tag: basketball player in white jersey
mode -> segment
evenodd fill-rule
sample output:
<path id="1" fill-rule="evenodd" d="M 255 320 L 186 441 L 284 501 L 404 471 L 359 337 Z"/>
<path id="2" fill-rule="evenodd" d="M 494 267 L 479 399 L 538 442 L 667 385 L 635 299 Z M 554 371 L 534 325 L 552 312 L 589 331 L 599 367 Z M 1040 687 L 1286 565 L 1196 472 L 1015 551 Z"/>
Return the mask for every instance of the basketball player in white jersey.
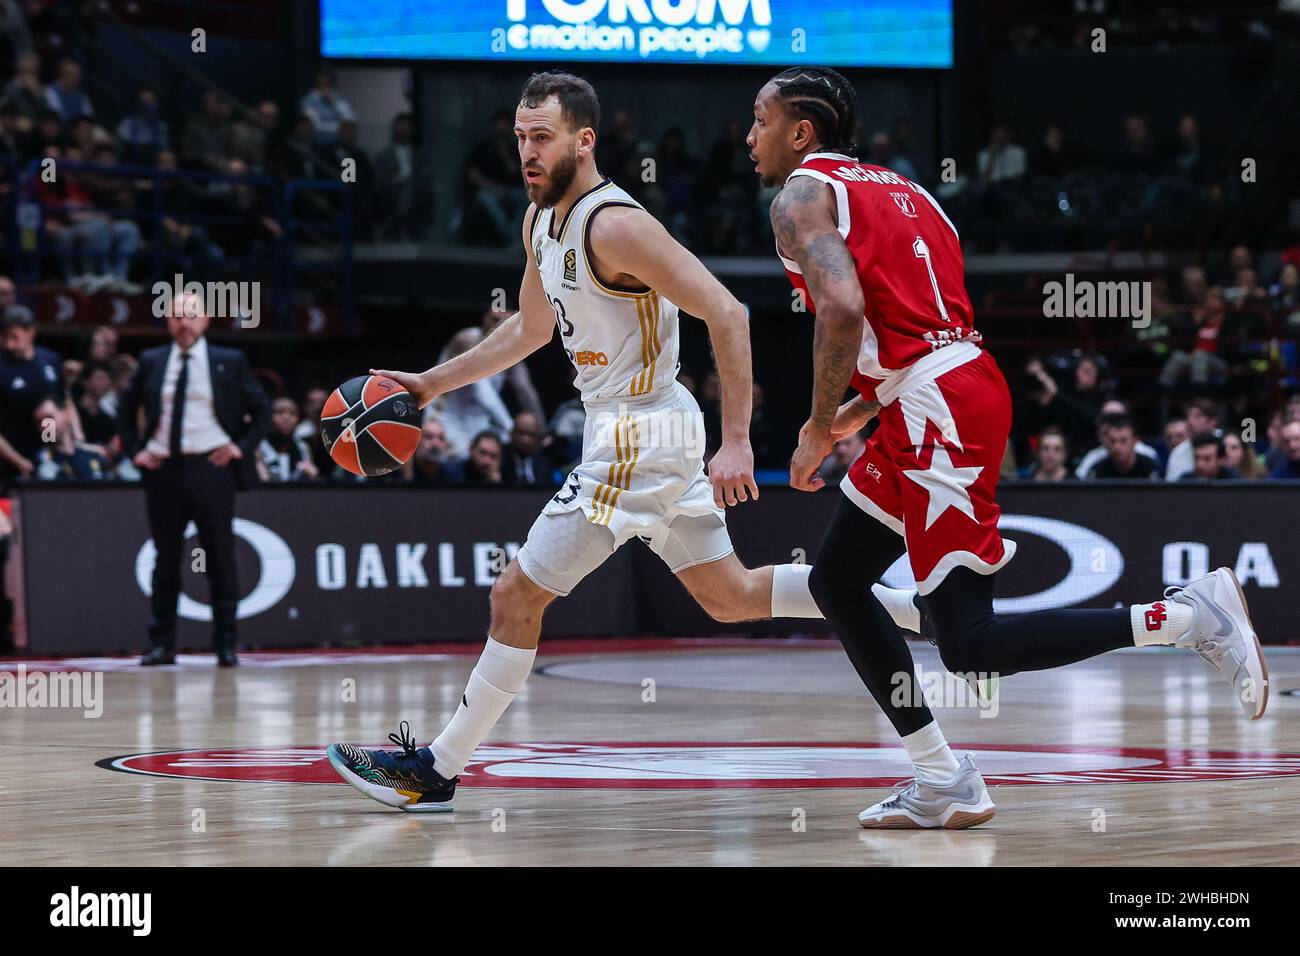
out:
<path id="1" fill-rule="evenodd" d="M 399 381 L 425 406 L 437 396 L 507 369 L 551 341 L 557 326 L 588 412 L 582 460 L 536 520 L 523 547 L 492 587 L 490 634 L 454 717 L 430 747 L 416 747 L 405 721 L 392 739 L 401 750 L 365 750 L 346 744 L 331 745 L 328 758 L 343 778 L 374 800 L 409 811 L 450 811 L 458 775 L 526 681 L 534 662 L 544 608 L 564 596 L 630 538 L 639 536 L 658 554 L 705 610 L 721 622 L 821 615 L 809 592 L 807 564 L 747 569 L 735 555 L 725 524 L 724 508 L 758 497 L 749 438 L 752 388 L 750 343 L 745 310 L 705 267 L 624 191 L 599 173 L 594 155 L 600 105 L 590 83 L 566 73 L 549 72 L 532 76 L 521 93 L 515 121 L 521 166 L 530 199 L 522 236 L 527 256 L 518 311 L 473 349 L 422 373 L 371 370 Z M 707 323 L 722 388 L 723 443 L 704 473 L 702 416 L 695 400 L 678 381 L 678 306 Z M 877 594 L 907 617 L 911 593 L 879 588 Z"/>

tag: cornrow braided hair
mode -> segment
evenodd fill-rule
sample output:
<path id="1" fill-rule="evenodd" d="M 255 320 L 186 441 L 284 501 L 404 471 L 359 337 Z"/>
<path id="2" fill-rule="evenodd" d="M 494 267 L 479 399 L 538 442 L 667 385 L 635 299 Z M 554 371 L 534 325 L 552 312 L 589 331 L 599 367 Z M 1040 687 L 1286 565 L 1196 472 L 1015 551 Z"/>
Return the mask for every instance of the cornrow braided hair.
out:
<path id="1" fill-rule="evenodd" d="M 809 120 L 817 131 L 824 149 L 856 156 L 857 146 L 853 141 L 857 120 L 857 93 L 844 76 L 833 69 L 814 67 L 803 68 L 798 67 L 789 69 L 773 77 L 772 81 L 777 87 L 780 98 L 796 115 Z"/>

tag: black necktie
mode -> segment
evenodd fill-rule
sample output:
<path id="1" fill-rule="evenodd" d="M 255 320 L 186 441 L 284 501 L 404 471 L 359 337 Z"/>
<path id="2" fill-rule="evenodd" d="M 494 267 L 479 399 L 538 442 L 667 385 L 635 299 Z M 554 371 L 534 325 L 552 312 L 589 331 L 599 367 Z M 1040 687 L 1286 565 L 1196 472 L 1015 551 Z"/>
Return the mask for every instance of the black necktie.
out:
<path id="1" fill-rule="evenodd" d="M 190 356 L 189 351 L 181 351 L 181 369 L 176 384 L 170 423 L 169 448 L 172 457 L 179 457 L 181 453 L 182 418 L 184 408 L 185 396 L 188 383 L 188 363 Z"/>

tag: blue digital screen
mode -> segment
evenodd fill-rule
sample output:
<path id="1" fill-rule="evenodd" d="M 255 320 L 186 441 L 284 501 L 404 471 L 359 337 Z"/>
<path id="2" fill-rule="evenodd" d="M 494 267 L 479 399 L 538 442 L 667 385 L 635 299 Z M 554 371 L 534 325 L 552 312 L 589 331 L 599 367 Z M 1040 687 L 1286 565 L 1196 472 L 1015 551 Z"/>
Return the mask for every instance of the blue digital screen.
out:
<path id="1" fill-rule="evenodd" d="M 952 65 L 952 0 L 431 0 L 320 0 L 321 55 L 340 58 L 622 62 L 948 68 Z"/>

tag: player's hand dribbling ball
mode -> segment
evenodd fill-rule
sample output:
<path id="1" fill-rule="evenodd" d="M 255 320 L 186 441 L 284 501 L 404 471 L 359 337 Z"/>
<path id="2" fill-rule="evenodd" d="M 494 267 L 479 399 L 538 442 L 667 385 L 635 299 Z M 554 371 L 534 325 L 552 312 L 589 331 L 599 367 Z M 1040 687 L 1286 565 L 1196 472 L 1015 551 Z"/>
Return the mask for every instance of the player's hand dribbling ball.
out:
<path id="1" fill-rule="evenodd" d="M 321 436 L 330 457 L 345 470 L 357 475 L 375 477 L 398 469 L 415 453 L 421 434 L 421 416 L 415 400 L 403 386 L 387 377 L 364 375 L 348 380 L 333 391 L 322 409 L 320 421 Z"/>

